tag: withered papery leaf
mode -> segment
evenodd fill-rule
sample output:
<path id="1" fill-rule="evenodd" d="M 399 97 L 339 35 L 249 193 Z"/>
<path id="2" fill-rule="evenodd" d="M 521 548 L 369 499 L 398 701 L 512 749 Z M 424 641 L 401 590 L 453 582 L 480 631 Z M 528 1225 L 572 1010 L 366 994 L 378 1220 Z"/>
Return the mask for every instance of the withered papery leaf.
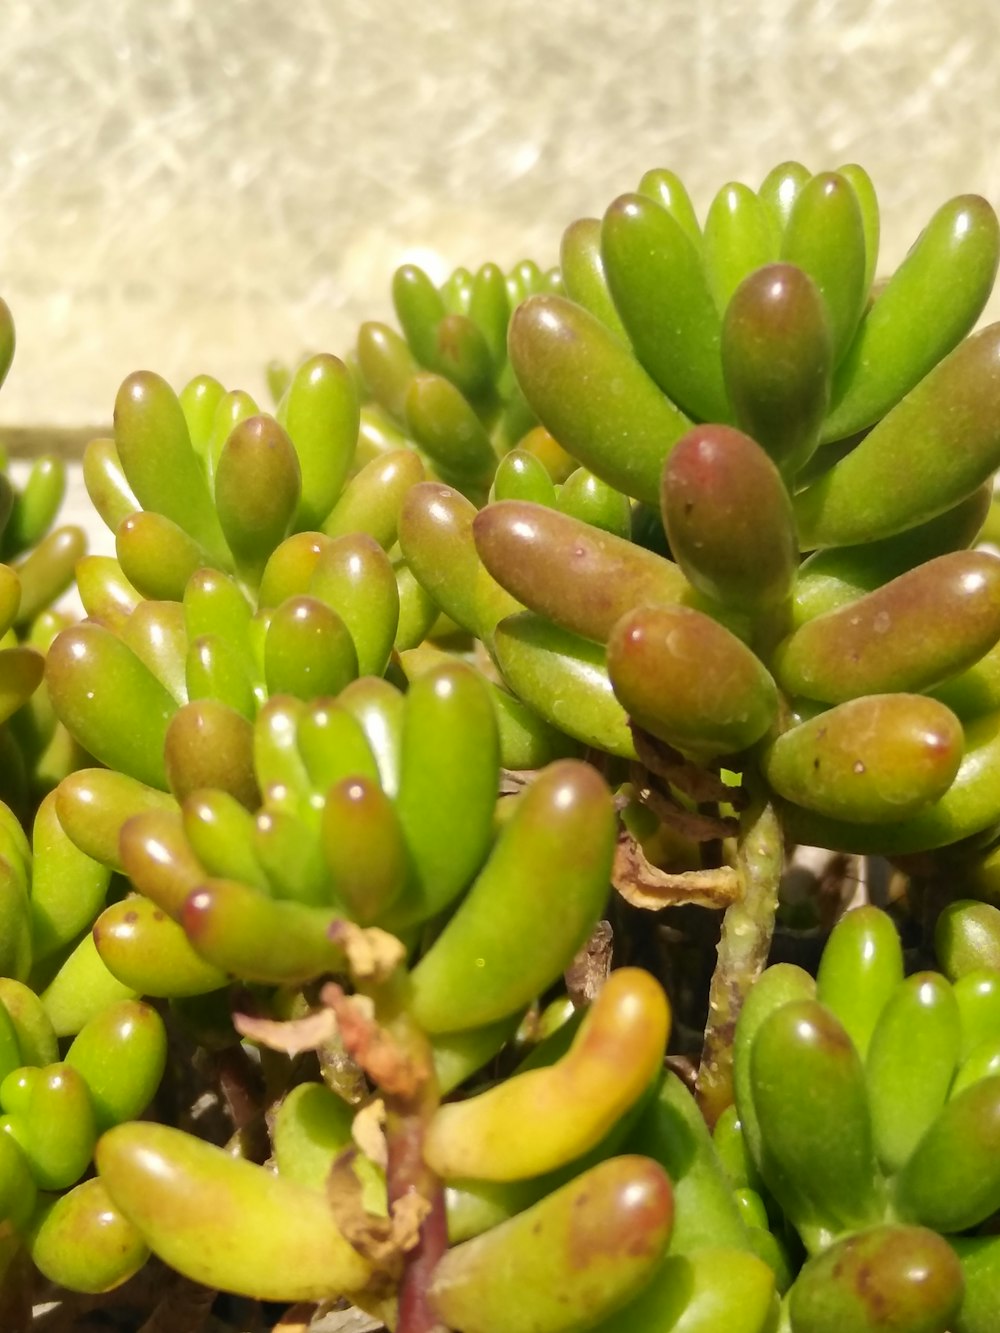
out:
<path id="1" fill-rule="evenodd" d="M 347 958 L 351 975 L 358 980 L 373 981 L 377 983 L 385 981 L 405 959 L 407 949 L 397 937 L 377 927 L 363 928 L 345 919 L 338 919 L 331 924 L 328 934 L 332 941 L 342 947 Z"/>
<path id="2" fill-rule="evenodd" d="M 394 1240 L 392 1218 L 369 1213 L 363 1205 L 361 1184 L 352 1166 L 358 1150 L 350 1148 L 338 1154 L 327 1178 L 327 1196 L 337 1227 L 353 1247 L 376 1266 L 398 1276 L 402 1265 L 402 1251 Z"/>
<path id="3" fill-rule="evenodd" d="M 419 1243 L 421 1224 L 431 1211 L 431 1202 L 414 1190 L 409 1191 L 392 1204 L 389 1217 L 369 1213 L 363 1206 L 361 1185 L 353 1168 L 357 1149 L 347 1149 L 336 1157 L 327 1180 L 327 1196 L 338 1227 L 354 1248 L 378 1268 L 395 1276 L 402 1272 L 403 1256 Z"/>
<path id="4" fill-rule="evenodd" d="M 285 1021 L 273 1020 L 242 1013 L 233 1013 L 234 1026 L 241 1035 L 270 1049 L 281 1052 L 293 1057 L 305 1051 L 316 1050 L 336 1037 L 338 1028 L 336 1016 L 328 1007 L 311 1012 L 300 1018 Z"/>
<path id="5" fill-rule="evenodd" d="M 421 1225 L 432 1209 L 431 1202 L 415 1190 L 410 1190 L 395 1201 L 392 1207 L 392 1220 L 397 1243 L 404 1252 L 408 1252 L 416 1247 L 419 1242 Z"/>
<path id="6" fill-rule="evenodd" d="M 309 1333 L 384 1333 L 385 1325 L 381 1317 L 374 1317 L 356 1306 L 345 1309 L 338 1308 L 318 1316 L 309 1327 Z"/>
<path id="7" fill-rule="evenodd" d="M 738 871 L 730 866 L 674 872 L 664 871 L 650 862 L 636 839 L 623 828 L 619 834 L 612 871 L 612 882 L 616 890 L 629 904 L 642 910 L 657 911 L 666 907 L 690 904 L 715 909 L 724 909 L 742 897 L 742 887 Z"/>
<path id="8" fill-rule="evenodd" d="M 632 765 L 630 776 L 638 800 L 652 810 L 659 820 L 685 837 L 698 842 L 714 841 L 735 836 L 739 825 L 735 819 L 691 810 L 681 805 L 671 792 L 663 792 L 648 783 L 646 770 L 637 765 Z"/>
<path id="9" fill-rule="evenodd" d="M 607 920 L 598 922 L 585 945 L 579 950 L 564 975 L 568 992 L 575 1005 L 587 1004 L 594 1000 L 610 973 L 614 942 L 612 926 Z"/>
<path id="10" fill-rule="evenodd" d="M 345 1049 L 383 1093 L 406 1100 L 413 1098 L 427 1079 L 429 1071 L 413 1054 L 402 1047 L 391 1034 L 376 1022 L 374 1002 L 368 997 L 361 995 L 348 996 L 338 984 L 332 982 L 325 984 L 320 998 L 335 1014 Z"/>
<path id="11" fill-rule="evenodd" d="M 740 809 L 745 800 L 743 790 L 726 784 L 719 774 L 695 764 L 665 742 L 645 731 L 632 722 L 630 728 L 640 764 L 650 772 L 665 780 L 697 802 L 722 801 Z"/>
<path id="12" fill-rule="evenodd" d="M 388 1163 L 387 1143 L 384 1130 L 386 1119 L 385 1105 L 381 1098 L 375 1098 L 360 1109 L 354 1117 L 351 1128 L 352 1139 L 357 1147 L 369 1158 L 384 1170 Z"/>

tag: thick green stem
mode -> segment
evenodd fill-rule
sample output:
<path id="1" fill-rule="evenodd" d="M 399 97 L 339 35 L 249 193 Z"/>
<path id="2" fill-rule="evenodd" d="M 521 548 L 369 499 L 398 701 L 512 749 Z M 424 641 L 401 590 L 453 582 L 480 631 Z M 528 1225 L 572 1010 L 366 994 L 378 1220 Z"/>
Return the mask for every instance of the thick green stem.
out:
<path id="1" fill-rule="evenodd" d="M 750 792 L 749 802 L 741 817 L 736 861 L 743 887 L 743 896 L 725 911 L 717 960 L 710 987 L 708 1019 L 697 1083 L 698 1102 L 710 1126 L 732 1101 L 732 1057 L 735 1026 L 747 994 L 766 963 L 772 939 L 783 860 L 783 840 L 778 818 L 756 773 L 746 773 L 744 781 Z"/>

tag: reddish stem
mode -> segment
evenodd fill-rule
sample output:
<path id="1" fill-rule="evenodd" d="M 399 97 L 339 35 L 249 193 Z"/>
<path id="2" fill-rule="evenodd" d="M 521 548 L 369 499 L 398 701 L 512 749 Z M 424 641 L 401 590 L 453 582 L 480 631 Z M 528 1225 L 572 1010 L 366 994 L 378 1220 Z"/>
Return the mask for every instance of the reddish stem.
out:
<path id="1" fill-rule="evenodd" d="M 447 1247 L 447 1234 L 443 1189 L 434 1203 L 433 1211 L 425 1220 L 421 1230 L 421 1240 L 406 1268 L 399 1290 L 399 1320 L 396 1333 L 448 1333 L 447 1327 L 439 1322 L 431 1306 L 428 1294 L 431 1278 L 435 1267 Z"/>
<path id="2" fill-rule="evenodd" d="M 399 1282 L 396 1333 L 450 1333 L 434 1312 L 429 1293 L 434 1270 L 448 1246 L 444 1190 L 441 1180 L 426 1164 L 423 1153 L 426 1126 L 440 1104 L 431 1051 L 426 1036 L 414 1025 L 406 1010 L 407 991 L 405 983 L 398 975 L 376 993 L 376 1009 L 402 1051 L 408 1053 L 414 1066 L 423 1070 L 423 1076 L 404 1091 L 393 1092 L 383 1085 L 382 1092 L 386 1108 L 387 1194 L 391 1213 L 402 1198 L 413 1193 L 430 1203 L 430 1210 L 420 1223 L 418 1244 L 403 1255 L 404 1270 Z"/>
<path id="3" fill-rule="evenodd" d="M 441 1182 L 424 1163 L 422 1152 L 425 1120 L 419 1113 L 396 1116 L 388 1109 L 387 1122 L 388 1160 L 387 1181 L 390 1206 L 409 1192 L 417 1192 L 431 1203 L 431 1210 L 421 1223 L 418 1245 L 407 1253 L 399 1290 L 397 1333 L 448 1333 L 434 1312 L 430 1301 L 429 1288 L 435 1267 L 448 1246 L 444 1194 Z"/>

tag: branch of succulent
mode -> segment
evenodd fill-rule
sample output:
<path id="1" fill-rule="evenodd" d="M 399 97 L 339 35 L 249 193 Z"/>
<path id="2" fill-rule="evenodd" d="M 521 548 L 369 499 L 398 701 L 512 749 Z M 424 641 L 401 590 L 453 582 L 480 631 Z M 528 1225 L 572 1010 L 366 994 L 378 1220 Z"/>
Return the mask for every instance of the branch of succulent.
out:
<path id="1" fill-rule="evenodd" d="M 193 1328 L 387 1328 L 399 1333 L 883 1333 L 994 1333 L 1000 1282 L 1000 559 L 981 539 L 1000 530 L 992 490 L 1000 459 L 1000 324 L 972 332 L 996 277 L 1000 226 L 985 200 L 963 195 L 937 210 L 898 270 L 876 283 L 880 213 L 870 179 L 854 164 L 816 174 L 783 162 L 759 186 L 724 185 L 700 223 L 679 177 L 661 168 L 563 237 L 558 268 L 457 269 L 440 288 L 411 264 L 392 281 L 397 324 L 365 323 L 352 353 L 269 367 L 274 412 L 203 374 L 177 392 L 151 371 L 130 375 L 117 395 L 113 435 L 87 445 L 83 474 L 95 511 L 115 536 L 115 557 L 85 555 L 82 531 L 57 527 L 63 465 L 41 458 L 20 490 L 0 470 L 0 1307 L 19 1328 L 39 1295 L 57 1291 L 64 1328 L 101 1304 L 109 1328 L 160 1327 L 171 1308 Z M 0 301 L 0 381 L 15 350 L 11 313 Z M 73 577 L 86 619 L 53 609 Z M 807 870 L 802 847 L 836 854 L 820 876 Z M 845 869 L 867 858 L 863 906 Z"/>

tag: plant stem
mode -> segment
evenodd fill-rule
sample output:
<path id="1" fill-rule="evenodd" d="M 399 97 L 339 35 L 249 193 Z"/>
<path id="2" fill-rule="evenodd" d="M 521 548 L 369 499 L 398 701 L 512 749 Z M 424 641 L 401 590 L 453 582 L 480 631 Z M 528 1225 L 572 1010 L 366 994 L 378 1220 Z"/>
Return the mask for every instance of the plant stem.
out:
<path id="1" fill-rule="evenodd" d="M 717 961 L 710 986 L 708 1019 L 697 1083 L 698 1102 L 710 1127 L 732 1100 L 732 1056 L 735 1027 L 746 995 L 764 967 L 770 949 L 783 862 L 783 840 L 778 818 L 756 773 L 746 773 L 744 780 L 751 798 L 741 817 L 737 851 L 737 867 L 744 887 L 741 899 L 728 907 L 723 918 Z"/>
<path id="2" fill-rule="evenodd" d="M 377 1021 L 388 1030 L 400 1049 L 426 1075 L 419 1079 L 415 1090 L 402 1093 L 383 1086 L 382 1094 L 386 1110 L 387 1192 L 390 1212 L 395 1214 L 397 1204 L 411 1194 L 426 1201 L 431 1207 L 420 1223 L 418 1244 L 405 1252 L 403 1272 L 399 1282 L 396 1333 L 449 1333 L 432 1308 L 428 1290 L 433 1273 L 448 1244 L 443 1183 L 424 1161 L 423 1149 L 426 1126 L 439 1105 L 440 1099 L 429 1041 L 407 1012 L 408 980 L 400 971 L 382 985 L 366 988 L 375 1001 Z"/>
<path id="3" fill-rule="evenodd" d="M 392 1105 L 394 1099 L 386 1098 L 386 1131 L 388 1150 L 387 1180 L 389 1208 L 406 1195 L 415 1192 L 430 1202 L 431 1210 L 421 1223 L 419 1242 L 406 1254 L 404 1271 L 399 1285 L 397 1333 L 448 1333 L 431 1308 L 428 1294 L 430 1281 L 437 1263 L 447 1248 L 447 1238 L 444 1191 L 441 1183 L 423 1161 L 424 1132 L 427 1117 L 423 1110 L 400 1111 Z"/>

